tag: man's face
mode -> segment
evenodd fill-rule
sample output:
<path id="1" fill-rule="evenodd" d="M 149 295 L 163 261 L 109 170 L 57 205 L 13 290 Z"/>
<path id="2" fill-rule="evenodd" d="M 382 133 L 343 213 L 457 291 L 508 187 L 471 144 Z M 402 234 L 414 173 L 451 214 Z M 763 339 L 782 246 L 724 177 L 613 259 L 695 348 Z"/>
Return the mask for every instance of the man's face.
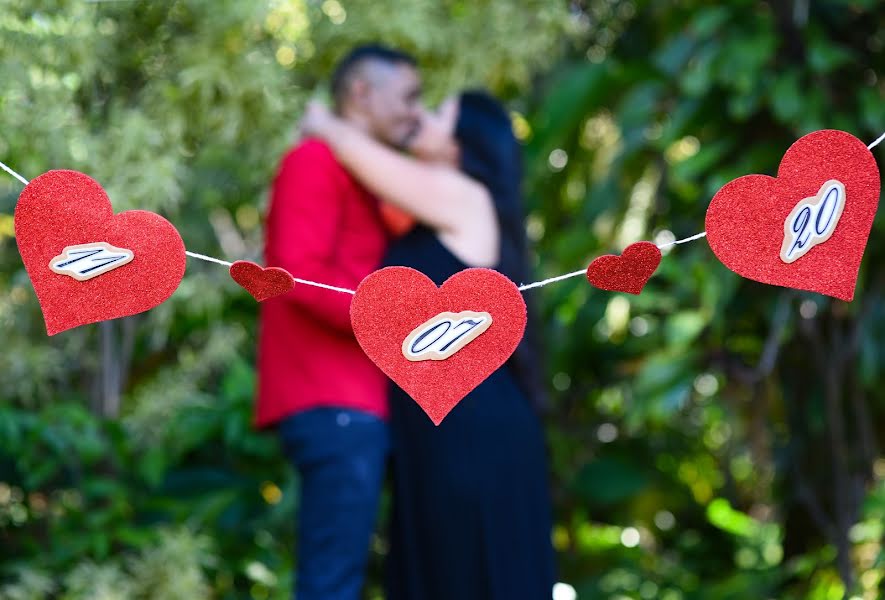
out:
<path id="1" fill-rule="evenodd" d="M 420 120 L 421 83 L 419 74 L 413 66 L 406 64 L 395 64 L 374 63 L 367 65 L 364 72 L 365 82 L 360 104 L 372 135 L 385 143 L 400 148 L 404 147 L 417 130 Z"/>

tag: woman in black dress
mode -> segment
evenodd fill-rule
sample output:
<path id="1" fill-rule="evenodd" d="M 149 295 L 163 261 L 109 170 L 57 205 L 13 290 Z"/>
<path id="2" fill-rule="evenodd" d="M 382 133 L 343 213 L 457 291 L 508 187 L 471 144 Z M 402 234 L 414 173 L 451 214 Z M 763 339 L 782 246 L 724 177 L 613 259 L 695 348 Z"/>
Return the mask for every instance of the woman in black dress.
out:
<path id="1" fill-rule="evenodd" d="M 525 338 L 509 361 L 464 398 L 437 428 L 412 399 L 394 385 L 391 394 L 394 495 L 388 575 L 388 600 L 531 600 L 551 598 L 554 575 L 554 557 L 550 539 L 551 509 L 543 435 L 536 412 L 541 392 L 530 318 Z M 417 159 L 399 155 L 316 105 L 310 107 L 302 125 L 306 133 L 324 138 L 345 167 L 375 195 L 413 214 L 420 224 L 391 245 L 385 264 L 407 266 L 421 271 L 439 285 L 455 273 L 469 267 L 493 267 L 519 284 L 526 280 L 525 236 L 520 196 L 520 149 L 513 135 L 508 114 L 498 102 L 484 92 L 468 92 L 443 104 L 437 113 L 426 113 L 409 149 Z"/>

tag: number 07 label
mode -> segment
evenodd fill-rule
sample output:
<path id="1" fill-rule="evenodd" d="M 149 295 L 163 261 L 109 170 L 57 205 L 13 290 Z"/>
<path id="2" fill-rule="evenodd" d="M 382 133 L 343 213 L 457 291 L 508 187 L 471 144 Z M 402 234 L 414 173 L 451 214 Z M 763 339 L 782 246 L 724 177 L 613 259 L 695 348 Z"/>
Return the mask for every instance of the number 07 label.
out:
<path id="1" fill-rule="evenodd" d="M 444 360 L 452 356 L 487 330 L 492 325 L 492 316 L 486 312 L 463 311 L 458 313 L 446 312 L 441 313 L 415 328 L 406 338 L 402 345 L 402 354 L 409 360 L 415 362 L 430 360 Z"/>

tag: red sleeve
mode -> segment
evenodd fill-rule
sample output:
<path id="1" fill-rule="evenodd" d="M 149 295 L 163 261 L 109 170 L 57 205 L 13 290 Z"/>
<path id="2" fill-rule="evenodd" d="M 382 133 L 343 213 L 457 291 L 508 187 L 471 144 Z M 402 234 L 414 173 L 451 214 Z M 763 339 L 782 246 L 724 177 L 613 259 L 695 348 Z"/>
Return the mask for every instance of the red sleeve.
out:
<path id="1" fill-rule="evenodd" d="M 317 141 L 307 141 L 286 156 L 273 183 L 270 207 L 267 221 L 266 258 L 268 266 L 277 266 L 287 269 L 294 277 L 355 290 L 363 277 L 348 271 L 346 261 L 338 261 L 338 241 L 346 198 L 342 170 L 327 147 Z M 352 295 L 297 283 L 285 298 L 335 329 L 352 335 L 349 311 Z"/>

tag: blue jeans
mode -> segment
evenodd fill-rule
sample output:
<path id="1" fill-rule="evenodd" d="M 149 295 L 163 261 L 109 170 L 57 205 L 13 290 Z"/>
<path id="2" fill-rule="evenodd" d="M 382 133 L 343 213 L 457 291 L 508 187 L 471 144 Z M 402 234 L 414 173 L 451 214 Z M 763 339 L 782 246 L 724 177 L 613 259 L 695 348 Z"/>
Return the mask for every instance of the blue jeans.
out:
<path id="1" fill-rule="evenodd" d="M 279 431 L 285 452 L 299 474 L 301 490 L 297 526 L 295 597 L 299 600 L 356 600 L 360 598 L 365 576 L 370 540 L 375 527 L 386 460 L 390 445 L 388 425 L 377 417 L 361 411 L 323 407 L 295 414 L 280 422 Z"/>

